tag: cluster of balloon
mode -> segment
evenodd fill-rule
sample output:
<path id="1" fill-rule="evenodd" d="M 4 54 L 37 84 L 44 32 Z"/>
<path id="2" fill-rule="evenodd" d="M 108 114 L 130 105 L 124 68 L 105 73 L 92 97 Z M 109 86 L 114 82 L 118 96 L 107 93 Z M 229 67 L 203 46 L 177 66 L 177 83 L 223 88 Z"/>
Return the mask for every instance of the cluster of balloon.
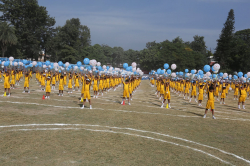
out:
<path id="1" fill-rule="evenodd" d="M 139 69 L 141 68 L 137 68 L 136 69 L 137 65 L 134 61 L 131 65 L 132 66 L 128 66 L 128 64 L 127 63 L 123 63 L 123 66 L 124 70 L 121 70 L 121 74 L 125 76 L 126 75 L 143 75 L 144 73 Z M 118 68 L 115 69 L 118 70 Z"/>

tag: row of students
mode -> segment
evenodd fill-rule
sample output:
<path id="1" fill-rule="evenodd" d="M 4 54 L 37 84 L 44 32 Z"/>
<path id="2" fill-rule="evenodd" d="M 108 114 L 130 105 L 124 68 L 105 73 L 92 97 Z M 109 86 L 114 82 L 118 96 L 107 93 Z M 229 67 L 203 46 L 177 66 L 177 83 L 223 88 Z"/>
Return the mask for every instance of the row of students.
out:
<path id="1" fill-rule="evenodd" d="M 199 103 L 198 104 L 198 106 L 202 106 L 201 104 L 203 100 L 204 96 L 204 93 L 208 98 L 208 100 L 206 105 L 206 109 L 204 117 L 205 119 L 208 108 L 209 109 L 210 107 L 213 115 L 214 120 L 215 119 L 214 114 L 214 97 L 217 97 L 217 101 L 218 100 L 219 93 L 219 89 L 220 83 L 222 87 L 220 92 L 221 98 L 220 103 L 226 104 L 225 103 L 225 99 L 232 85 L 233 83 L 235 86 L 235 91 L 239 91 L 239 95 L 238 107 L 240 110 L 240 104 L 242 104 L 242 108 L 245 109 L 245 101 L 247 97 L 247 92 L 249 92 L 249 86 L 248 84 L 236 83 L 235 82 L 230 84 L 228 83 L 216 81 L 212 82 L 213 81 L 205 82 L 199 82 L 197 81 L 191 82 L 187 80 L 178 81 L 174 81 L 174 80 L 158 78 L 155 82 L 156 82 L 156 93 L 158 98 L 158 93 L 160 93 L 160 97 L 159 99 L 163 98 L 162 105 L 161 107 L 163 107 L 165 102 L 168 97 L 169 99 L 169 106 L 170 104 L 170 96 L 169 83 L 172 90 L 172 91 L 180 95 L 181 92 L 184 92 L 184 98 L 185 100 L 185 95 L 187 95 L 189 100 L 189 94 L 191 91 L 191 94 L 190 103 L 194 95 L 195 101 Z M 150 78 L 150 83 L 153 88 L 154 85 L 154 78 Z M 196 92 L 198 88 L 198 101 L 196 99 L 197 94 Z M 184 86 L 178 86 L 182 84 Z M 236 88 L 240 86 L 240 89 Z"/>

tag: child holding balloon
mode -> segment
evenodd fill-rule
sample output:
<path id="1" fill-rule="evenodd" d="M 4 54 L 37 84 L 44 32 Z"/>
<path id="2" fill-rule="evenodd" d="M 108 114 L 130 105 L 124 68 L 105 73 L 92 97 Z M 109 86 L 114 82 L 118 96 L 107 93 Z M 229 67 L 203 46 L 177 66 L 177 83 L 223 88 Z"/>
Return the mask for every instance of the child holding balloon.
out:
<path id="1" fill-rule="evenodd" d="M 25 94 L 25 90 L 28 89 L 28 93 L 30 93 L 29 86 L 29 84 L 30 76 L 28 72 L 25 74 L 24 88 L 23 94 L 24 92 Z"/>
<path id="2" fill-rule="evenodd" d="M 238 108 L 241 109 L 240 106 L 241 102 L 242 104 L 242 108 L 245 109 L 245 102 L 247 95 L 246 91 L 243 85 L 242 85 L 240 90 L 239 91 L 240 94 L 238 104 Z"/>
<path id="3" fill-rule="evenodd" d="M 4 75 L 4 84 L 5 94 L 6 96 L 6 92 L 7 90 L 9 94 L 7 95 L 10 96 L 10 76 L 8 70 Z"/>
<path id="4" fill-rule="evenodd" d="M 214 87 L 212 86 L 209 87 L 208 100 L 206 106 L 205 113 L 203 117 L 204 118 L 206 118 L 206 115 L 208 111 L 208 109 L 211 109 L 212 113 L 212 118 L 215 119 L 216 119 L 214 115 L 214 108 L 215 110 L 214 103 L 214 93 L 213 95 L 214 91 Z"/>

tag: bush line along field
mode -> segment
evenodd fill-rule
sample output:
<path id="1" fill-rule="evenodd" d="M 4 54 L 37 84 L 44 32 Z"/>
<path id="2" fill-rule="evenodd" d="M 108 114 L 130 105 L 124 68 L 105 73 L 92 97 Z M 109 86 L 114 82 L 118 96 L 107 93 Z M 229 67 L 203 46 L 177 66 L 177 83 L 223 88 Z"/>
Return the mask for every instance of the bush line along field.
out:
<path id="1" fill-rule="evenodd" d="M 250 159 L 249 127 L 250 121 L 249 100 L 246 101 L 246 110 L 237 110 L 237 101 L 233 99 L 233 93 L 232 91 L 226 99 L 226 105 L 220 105 L 218 101 L 215 101 L 215 115 L 217 119 L 213 120 L 209 111 L 206 120 L 202 118 L 204 111 L 207 98 L 203 99 L 203 107 L 198 107 L 196 102 L 190 103 L 177 95 L 171 92 L 171 109 L 161 108 L 161 101 L 155 96 L 155 87 L 153 88 L 149 85 L 149 81 L 145 80 L 134 94 L 130 105 L 121 105 L 122 87 L 118 87 L 116 91 L 111 90 L 98 98 L 91 98 L 93 109 L 89 110 L 89 104 L 85 104 L 87 108 L 81 110 L 80 92 L 76 91 L 71 94 L 65 93 L 63 97 L 58 96 L 58 86 L 51 93 L 51 98 L 47 100 L 42 100 L 42 96 L 46 93 L 41 91 L 34 78 L 30 82 L 30 94 L 26 93 L 22 93 L 23 89 L 22 83 L 15 89 L 11 91 L 11 97 L 5 97 L 1 96 L 0 105 L 0 164 L 3 165 L 250 165 Z M 3 84 L 1 81 L 0 87 L 3 92 Z M 90 94 L 93 95 L 92 89 Z"/>

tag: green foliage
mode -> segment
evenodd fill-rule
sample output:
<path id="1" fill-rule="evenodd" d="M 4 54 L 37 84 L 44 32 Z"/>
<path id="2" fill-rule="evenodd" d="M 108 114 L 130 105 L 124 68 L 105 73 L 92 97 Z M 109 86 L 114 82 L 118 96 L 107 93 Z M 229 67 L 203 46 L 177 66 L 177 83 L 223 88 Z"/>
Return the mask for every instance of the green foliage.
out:
<path id="1" fill-rule="evenodd" d="M 8 23 L 6 22 L 0 22 L 0 43 L 2 50 L 2 57 L 4 57 L 4 54 L 7 49 L 7 47 L 11 45 L 15 45 L 17 42 L 17 38 L 15 34 L 15 28 Z"/>
<path id="2" fill-rule="evenodd" d="M 235 29 L 234 24 L 235 22 L 234 11 L 232 8 L 229 12 L 227 19 L 221 32 L 220 37 L 217 41 L 217 45 L 215 54 L 214 54 L 216 59 L 221 66 L 222 70 L 229 71 L 230 71 L 230 62 L 232 58 L 229 56 L 232 54 L 233 46 L 233 34 Z"/>
<path id="3" fill-rule="evenodd" d="M 33 58 L 37 59 L 41 50 L 42 49 L 46 49 L 47 45 L 48 38 L 50 38 L 53 27 L 55 23 L 55 19 L 50 17 L 45 7 L 38 5 L 38 0 L 1 0 L 0 10 L 3 14 L 3 18 L 11 23 L 16 29 L 15 33 L 17 37 L 18 41 L 16 46 L 11 47 L 12 53 L 14 57 L 25 58 Z"/>

